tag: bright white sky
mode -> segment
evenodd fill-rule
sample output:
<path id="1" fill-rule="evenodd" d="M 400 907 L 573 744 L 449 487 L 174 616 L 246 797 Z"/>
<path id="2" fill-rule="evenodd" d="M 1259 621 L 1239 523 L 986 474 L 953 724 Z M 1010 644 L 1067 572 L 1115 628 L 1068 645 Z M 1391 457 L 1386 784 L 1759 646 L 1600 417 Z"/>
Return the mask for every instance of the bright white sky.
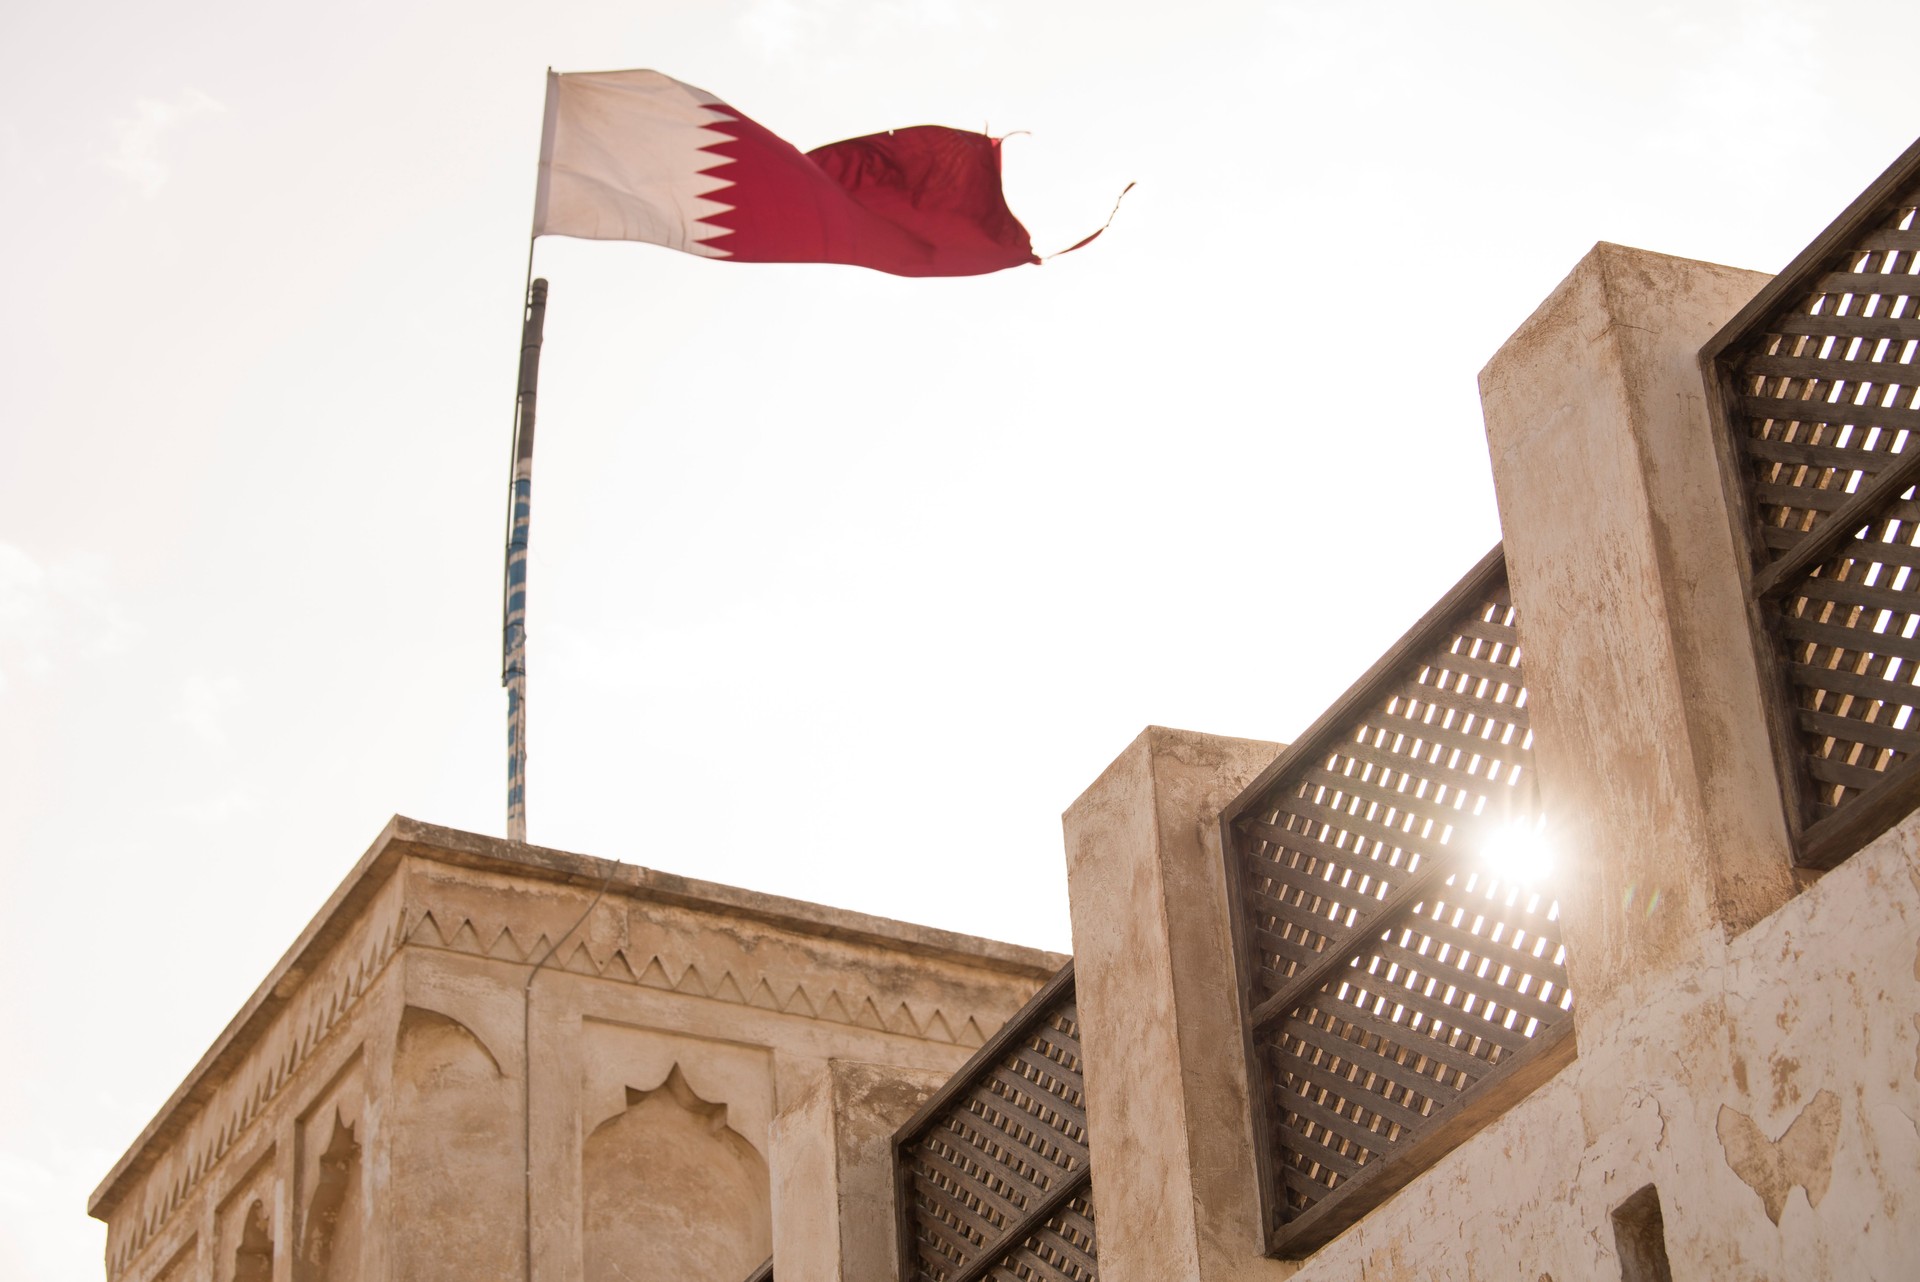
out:
<path id="1" fill-rule="evenodd" d="M 717 93 L 801 147 L 918 122 L 1008 131 L 1008 196 L 1044 253 L 1077 240 L 1138 180 L 1111 233 L 1079 255 L 982 279 L 911 282 L 845 268 L 724 265 L 645 246 L 543 241 L 537 266 L 552 282 L 534 503 L 530 827 L 535 841 L 705 878 L 1063 950 L 1070 947 L 1057 815 L 1146 723 L 1281 740 L 1296 734 L 1498 536 L 1474 386 L 1476 371 L 1596 239 L 1775 271 L 1920 133 L 1909 65 L 1920 9 L 1908 3 L 1139 3 L 1134 0 L 658 0 L 534 5 L 486 0 L 341 0 L 322 6 L 14 0 L 0 11 L 0 220 L 14 265 L 0 323 L 0 871 L 0 1279 L 97 1280 L 104 1232 L 84 1216 L 85 1197 L 393 812 L 495 834 L 503 831 L 504 695 L 497 685 L 500 555 L 518 308 L 545 71 L 654 66 Z"/>

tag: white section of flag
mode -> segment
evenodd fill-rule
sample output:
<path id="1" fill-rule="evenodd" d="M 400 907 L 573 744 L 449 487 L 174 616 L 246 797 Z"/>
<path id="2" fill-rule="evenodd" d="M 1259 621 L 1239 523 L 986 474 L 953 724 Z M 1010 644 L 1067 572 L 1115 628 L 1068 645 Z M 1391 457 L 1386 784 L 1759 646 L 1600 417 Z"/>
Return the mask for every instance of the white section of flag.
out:
<path id="1" fill-rule="evenodd" d="M 733 207 L 706 197 L 729 184 L 720 174 L 731 161 L 702 150 L 729 138 L 706 127 L 732 118 L 712 95 L 652 70 L 549 74 L 532 234 L 654 243 L 708 257 L 728 257 L 727 251 L 702 242 L 725 230 L 703 220 Z"/>

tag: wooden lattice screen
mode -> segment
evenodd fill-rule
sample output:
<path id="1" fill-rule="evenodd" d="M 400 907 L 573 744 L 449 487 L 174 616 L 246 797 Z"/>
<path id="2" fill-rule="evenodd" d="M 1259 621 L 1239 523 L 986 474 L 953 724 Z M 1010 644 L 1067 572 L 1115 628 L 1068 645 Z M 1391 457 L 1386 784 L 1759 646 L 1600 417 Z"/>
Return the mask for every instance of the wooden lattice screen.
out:
<path id="1" fill-rule="evenodd" d="M 898 1133 L 894 1139 L 903 1282 L 1095 1282 L 1094 1214 L 1073 968 L 1070 962 L 959 1071 Z"/>
<path id="2" fill-rule="evenodd" d="M 1763 666 L 1776 698 L 1770 717 L 1799 862 L 1829 868 L 1915 808 L 1920 799 L 1920 691 L 1920 465 L 1917 348 L 1920 344 L 1920 144 L 1914 146 L 1718 335 L 1703 352 L 1714 392 L 1730 500 L 1746 526 L 1752 556 L 1751 599 Z"/>
<path id="3" fill-rule="evenodd" d="M 1537 818 L 1526 697 L 1502 550 L 1497 547 L 1224 813 L 1223 821 L 1250 1057 L 1271 1252 L 1298 1256 L 1319 1246 L 1564 1065 L 1573 1055 L 1571 1007 L 1555 901 L 1492 876 L 1478 858 L 1494 835 L 1528 831 Z"/>

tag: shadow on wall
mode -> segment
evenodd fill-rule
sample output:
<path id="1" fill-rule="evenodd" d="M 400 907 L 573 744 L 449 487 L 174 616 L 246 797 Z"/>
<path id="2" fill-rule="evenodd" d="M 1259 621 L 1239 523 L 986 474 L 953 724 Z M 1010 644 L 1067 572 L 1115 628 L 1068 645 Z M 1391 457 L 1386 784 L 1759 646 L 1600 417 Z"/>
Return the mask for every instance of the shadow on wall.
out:
<path id="1" fill-rule="evenodd" d="M 583 1159 L 583 1233 L 586 1282 L 630 1282 L 642 1276 L 674 1279 L 678 1282 L 740 1282 L 771 1253 L 770 1178 L 765 1158 L 742 1136 L 727 1125 L 727 1106 L 706 1101 L 693 1093 L 676 1065 L 662 1084 L 652 1091 L 627 1090 L 627 1108 L 595 1129 L 586 1141 Z"/>
<path id="2" fill-rule="evenodd" d="M 252 1202 L 247 1212 L 240 1242 L 235 1255 L 234 1282 L 272 1282 L 273 1247 L 264 1203 L 258 1199 Z"/>
<path id="3" fill-rule="evenodd" d="M 343 1282 L 355 1272 L 360 1257 L 361 1193 L 361 1147 L 355 1137 L 355 1130 L 336 1112 L 331 1140 L 320 1158 L 318 1179 L 305 1218 L 305 1233 L 295 1264 L 295 1282 Z"/>
<path id="4" fill-rule="evenodd" d="M 524 1267 L 524 1196 L 521 1172 L 520 1087 L 503 1073 L 496 1055 L 471 1027 L 440 1012 L 409 1005 L 402 1016 L 394 1066 L 392 1212 L 400 1231 L 393 1243 L 398 1276 L 409 1282 L 470 1282 L 477 1278 L 520 1278 Z"/>

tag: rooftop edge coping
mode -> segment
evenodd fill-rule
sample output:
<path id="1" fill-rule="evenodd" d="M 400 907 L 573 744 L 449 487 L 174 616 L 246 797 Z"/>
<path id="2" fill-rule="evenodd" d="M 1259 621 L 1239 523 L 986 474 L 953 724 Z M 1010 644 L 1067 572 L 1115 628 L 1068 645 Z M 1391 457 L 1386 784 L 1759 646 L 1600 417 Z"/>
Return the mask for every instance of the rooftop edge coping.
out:
<path id="1" fill-rule="evenodd" d="M 181 1134 L 214 1089 L 207 1081 L 217 1068 L 239 1063 L 408 855 L 454 866 L 517 874 L 599 890 L 602 884 L 631 898 L 725 913 L 811 935 L 973 965 L 1046 981 L 1064 965 L 1069 957 L 1044 950 L 757 892 L 615 861 L 500 839 L 395 815 L 90 1196 L 88 1215 L 103 1221 L 116 1209 L 132 1181 L 157 1162 L 156 1146 Z"/>

